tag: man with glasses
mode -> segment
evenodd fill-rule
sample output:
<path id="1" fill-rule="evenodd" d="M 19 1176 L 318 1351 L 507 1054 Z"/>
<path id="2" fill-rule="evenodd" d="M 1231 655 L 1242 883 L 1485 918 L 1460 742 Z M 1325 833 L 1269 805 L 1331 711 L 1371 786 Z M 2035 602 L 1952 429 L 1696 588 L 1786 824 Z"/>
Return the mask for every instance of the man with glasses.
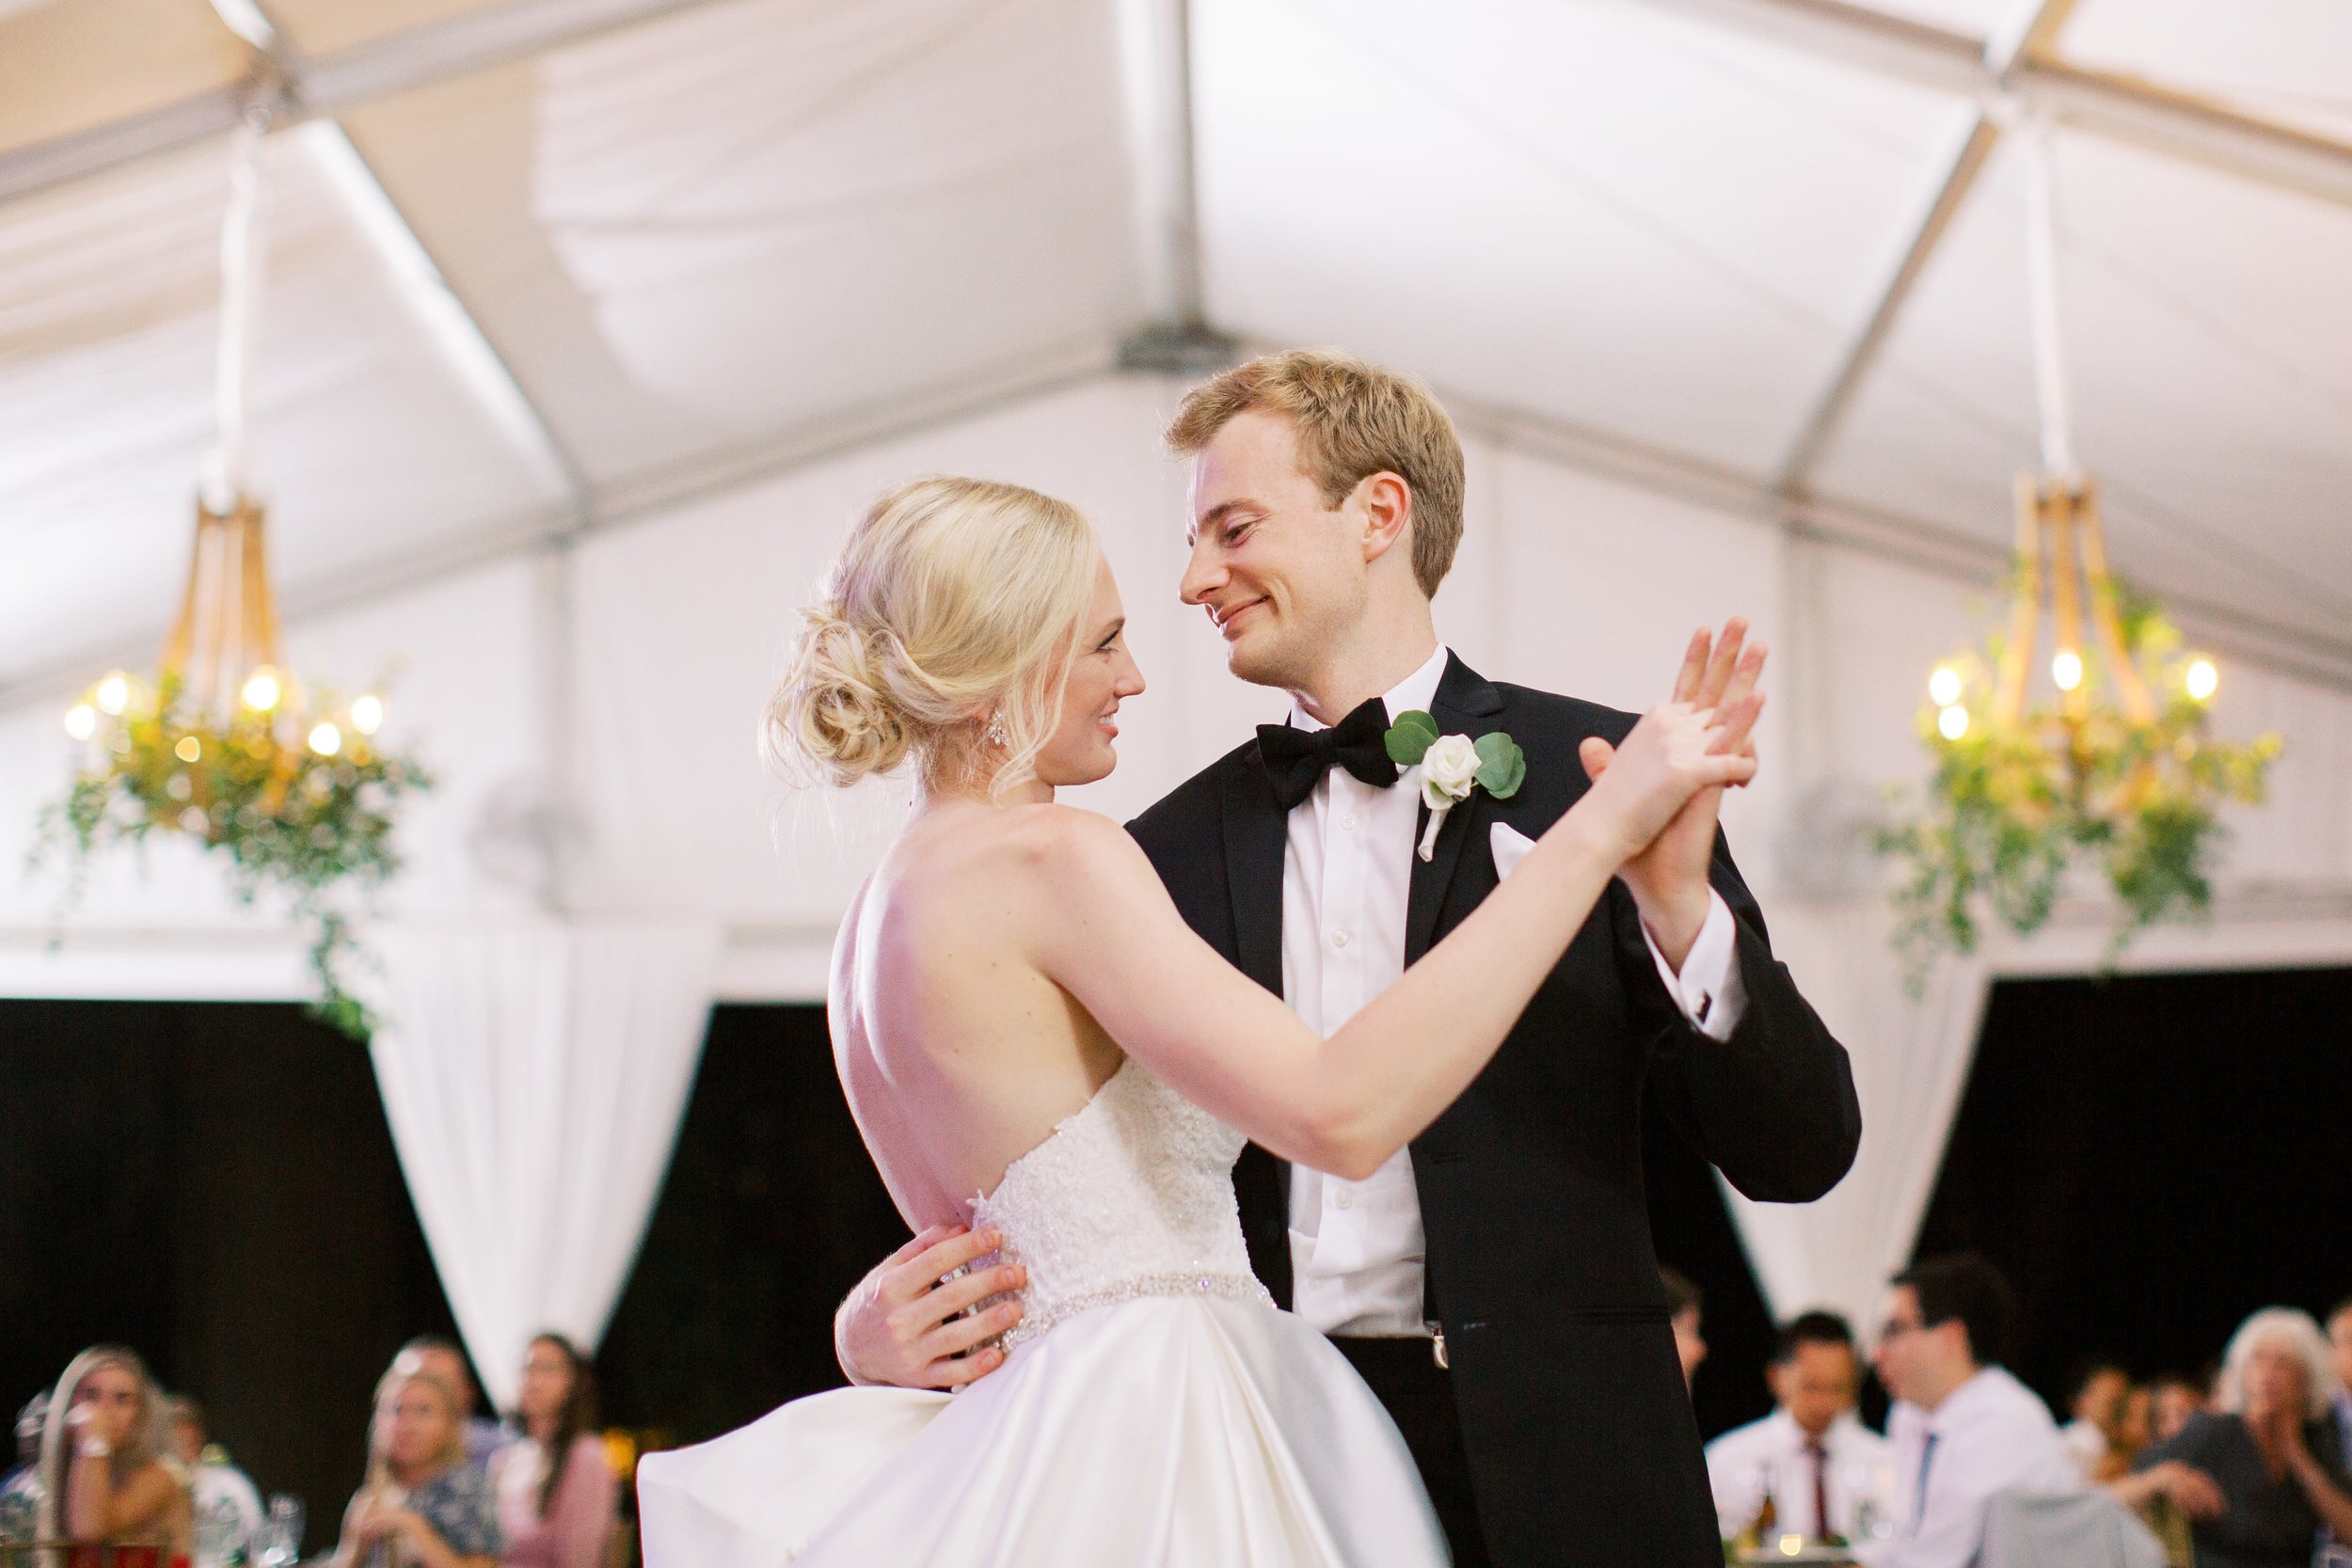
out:
<path id="1" fill-rule="evenodd" d="M 2051 1494 L 2079 1492 L 2082 1483 L 2047 1407 L 1999 1364 L 2007 1353 L 2013 1306 L 2007 1281 L 1990 1262 L 1972 1254 L 1924 1261 L 1897 1275 L 1873 1361 L 1895 1403 L 1888 1432 L 1897 1471 L 1897 1533 L 1890 1553 L 1875 1560 L 1876 1568 L 1968 1568 L 1979 1556 L 1991 1500 L 2004 1492 Z"/>

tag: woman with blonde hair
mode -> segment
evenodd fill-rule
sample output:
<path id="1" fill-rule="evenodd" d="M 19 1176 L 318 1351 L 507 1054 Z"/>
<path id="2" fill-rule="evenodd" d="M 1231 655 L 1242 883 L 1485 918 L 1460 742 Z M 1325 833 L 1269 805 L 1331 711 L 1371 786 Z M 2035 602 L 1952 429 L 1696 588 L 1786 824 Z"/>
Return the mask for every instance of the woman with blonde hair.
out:
<path id="1" fill-rule="evenodd" d="M 844 786 L 906 766 L 916 775 L 914 813 L 848 911 L 836 941 L 829 1000 L 836 1063 L 850 1107 L 893 1198 L 914 1229 L 968 1222 L 999 1247 L 944 1288 L 968 1314 L 941 1329 L 934 1352 L 998 1369 L 955 1393 L 864 1386 L 817 1395 L 710 1444 L 642 1460 L 639 1483 L 648 1568 L 868 1565 L 1246 1563 L 1415 1567 L 1445 1561 L 1446 1545 L 1402 1437 L 1370 1390 L 1324 1335 L 1274 1307 L 1248 1265 L 1230 1174 L 1247 1139 L 1316 1168 L 1361 1180 L 1428 1126 L 1483 1069 L 1616 874 L 1699 789 L 1753 776 L 1743 745 L 1761 700 L 1750 695 L 1716 713 L 1668 704 L 1645 718 L 1594 783 L 1454 932 L 1326 1039 L 1192 931 L 1137 846 L 1115 823 L 1055 799 L 1112 770 L 1120 705 L 1145 687 L 1125 644 L 1119 592 L 1090 527 L 1068 503 L 1009 484 L 945 477 L 886 493 L 852 531 L 804 625 L 765 730 L 769 751 L 801 778 Z"/>
<path id="2" fill-rule="evenodd" d="M 2214 1410 L 2193 1414 L 2177 1435 L 2144 1451 L 2136 1462 L 2136 1474 L 2110 1489 L 2136 1507 L 2168 1497 L 2189 1515 L 2198 1568 L 2308 1568 L 2316 1533 L 2324 1525 L 2340 1540 L 2352 1540 L 2352 1483 L 2332 1416 L 2339 1385 L 2326 1338 L 2309 1313 L 2275 1306 L 2253 1313 L 2233 1335 L 2225 1354 Z"/>
<path id="3" fill-rule="evenodd" d="M 378 1384 L 370 1437 L 370 1460 L 366 1478 L 347 1509 L 335 1559 L 336 1568 L 492 1568 L 501 1545 L 494 1501 L 484 1473 L 467 1462 L 462 1408 L 458 1396 L 445 1381 L 402 1357 Z"/>
<path id="4" fill-rule="evenodd" d="M 140 1561 L 183 1563 L 192 1547 L 192 1518 L 187 1478 L 172 1465 L 163 1402 L 140 1357 L 126 1348 L 103 1344 L 81 1353 L 65 1370 L 49 1402 L 40 1464 L 42 1491 L 37 1532 L 44 1539 L 72 1541 L 81 1547 L 116 1547 L 106 1568 L 132 1568 Z M 76 1551 L 67 1560 L 74 1567 L 102 1560 L 99 1553 Z"/>

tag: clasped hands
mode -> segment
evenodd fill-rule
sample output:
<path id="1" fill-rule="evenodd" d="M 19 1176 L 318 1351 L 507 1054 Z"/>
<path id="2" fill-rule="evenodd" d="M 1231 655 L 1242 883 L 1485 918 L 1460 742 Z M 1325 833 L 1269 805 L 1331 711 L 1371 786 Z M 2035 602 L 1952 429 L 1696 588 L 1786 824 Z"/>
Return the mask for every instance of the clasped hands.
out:
<path id="1" fill-rule="evenodd" d="M 1634 897 L 1646 930 L 1670 966 L 1678 971 L 1708 919 L 1711 899 L 1710 870 L 1724 785 L 1708 785 L 1692 796 L 1646 846 L 1622 864 L 1618 874 Z M 1751 730 L 1764 699 L 1756 689 L 1769 652 L 1763 643 L 1747 644 L 1745 619 L 1734 616 L 1715 637 L 1703 626 L 1691 638 L 1667 706 L 1710 713 L 1721 733 L 1717 750 L 1751 758 L 1756 754 Z M 1594 736 L 1581 742 L 1579 756 L 1589 777 L 1597 781 L 1616 756 L 1611 742 Z"/>

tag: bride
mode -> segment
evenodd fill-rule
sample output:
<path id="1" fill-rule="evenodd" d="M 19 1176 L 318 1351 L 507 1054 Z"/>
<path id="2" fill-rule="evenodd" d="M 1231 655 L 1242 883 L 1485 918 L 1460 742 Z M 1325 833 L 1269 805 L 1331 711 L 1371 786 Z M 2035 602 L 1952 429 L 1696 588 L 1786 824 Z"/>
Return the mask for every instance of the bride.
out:
<path id="1" fill-rule="evenodd" d="M 1322 1334 L 1276 1308 L 1249 1271 L 1229 1177 L 1246 1139 L 1317 1169 L 1361 1179 L 1424 1129 L 1479 1073 L 1615 874 L 1701 786 L 1748 780 L 1756 763 L 1739 752 L 1761 699 L 1714 714 L 1670 704 L 1645 715 L 1598 779 L 1457 930 L 1327 1040 L 1193 935 L 1139 849 L 1115 823 L 1054 799 L 1112 770 L 1119 705 L 1145 686 L 1124 644 L 1117 587 L 1090 527 L 1069 504 L 1011 485 L 946 478 L 914 482 L 882 497 L 848 539 L 768 714 L 766 743 L 798 775 L 844 786 L 913 762 L 919 784 L 914 812 L 845 915 L 828 1002 L 837 1068 L 855 1118 L 897 1205 L 912 1228 L 967 1224 L 1001 1238 L 999 1256 L 974 1268 L 972 1338 L 997 1335 L 1004 1366 L 958 1393 L 857 1386 L 797 1401 L 715 1442 L 644 1458 L 638 1478 L 648 1568 L 873 1565 L 1438 1564 L 1446 1547 L 1402 1438 L 1371 1392 Z"/>

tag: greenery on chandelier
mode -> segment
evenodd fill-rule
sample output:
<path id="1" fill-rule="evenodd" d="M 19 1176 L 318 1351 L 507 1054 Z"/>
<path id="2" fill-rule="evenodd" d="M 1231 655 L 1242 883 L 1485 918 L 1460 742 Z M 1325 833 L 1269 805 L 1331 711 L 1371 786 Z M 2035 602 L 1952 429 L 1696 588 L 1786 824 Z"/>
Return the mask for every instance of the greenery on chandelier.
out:
<path id="1" fill-rule="evenodd" d="M 349 913 L 335 895 L 345 887 L 373 891 L 395 874 L 400 863 L 391 844 L 392 806 L 404 794 L 431 788 L 431 778 L 414 759 L 379 750 L 371 737 L 383 717 L 383 702 L 373 693 L 308 712 L 281 700 L 278 676 L 266 670 L 254 674 L 226 722 L 198 711 L 176 674 L 151 685 L 117 673 L 98 684 L 67 716 L 68 731 L 84 743 L 84 759 L 66 796 L 44 809 L 34 861 L 63 851 L 72 862 L 66 907 L 78 898 L 91 857 L 111 846 L 145 843 L 153 832 L 183 834 L 221 856 L 231 895 L 249 905 L 267 890 L 280 894 L 310 937 L 310 960 L 319 987 L 310 1012 L 352 1037 L 365 1039 L 374 1022 L 346 984 L 359 953 Z"/>
<path id="2" fill-rule="evenodd" d="M 2155 604 L 2106 584 L 2099 573 L 2093 588 L 2113 594 L 2103 610 L 2115 659 L 2092 644 L 2059 650 L 2053 662 L 2056 695 L 2028 708 L 2019 699 L 2033 637 L 1994 634 L 1981 650 L 1937 668 L 1918 729 L 1936 764 L 1922 804 L 1876 834 L 1876 848 L 1899 863 L 1898 945 L 1915 985 L 1937 950 L 1975 951 L 1984 911 L 2018 935 L 2030 934 L 2048 921 L 2072 866 L 2095 864 L 2115 895 L 2119 911 L 2108 952 L 2112 960 L 2138 929 L 2160 920 L 2196 918 L 2211 905 L 2211 877 L 2227 832 L 2220 815 L 2225 802 L 2259 803 L 2281 742 L 2274 733 L 2236 744 L 2211 736 L 2209 703 L 2218 680 L 2212 661 L 2184 650 L 2180 635 Z M 2019 576 L 2030 586 L 2035 565 L 2021 559 Z"/>

